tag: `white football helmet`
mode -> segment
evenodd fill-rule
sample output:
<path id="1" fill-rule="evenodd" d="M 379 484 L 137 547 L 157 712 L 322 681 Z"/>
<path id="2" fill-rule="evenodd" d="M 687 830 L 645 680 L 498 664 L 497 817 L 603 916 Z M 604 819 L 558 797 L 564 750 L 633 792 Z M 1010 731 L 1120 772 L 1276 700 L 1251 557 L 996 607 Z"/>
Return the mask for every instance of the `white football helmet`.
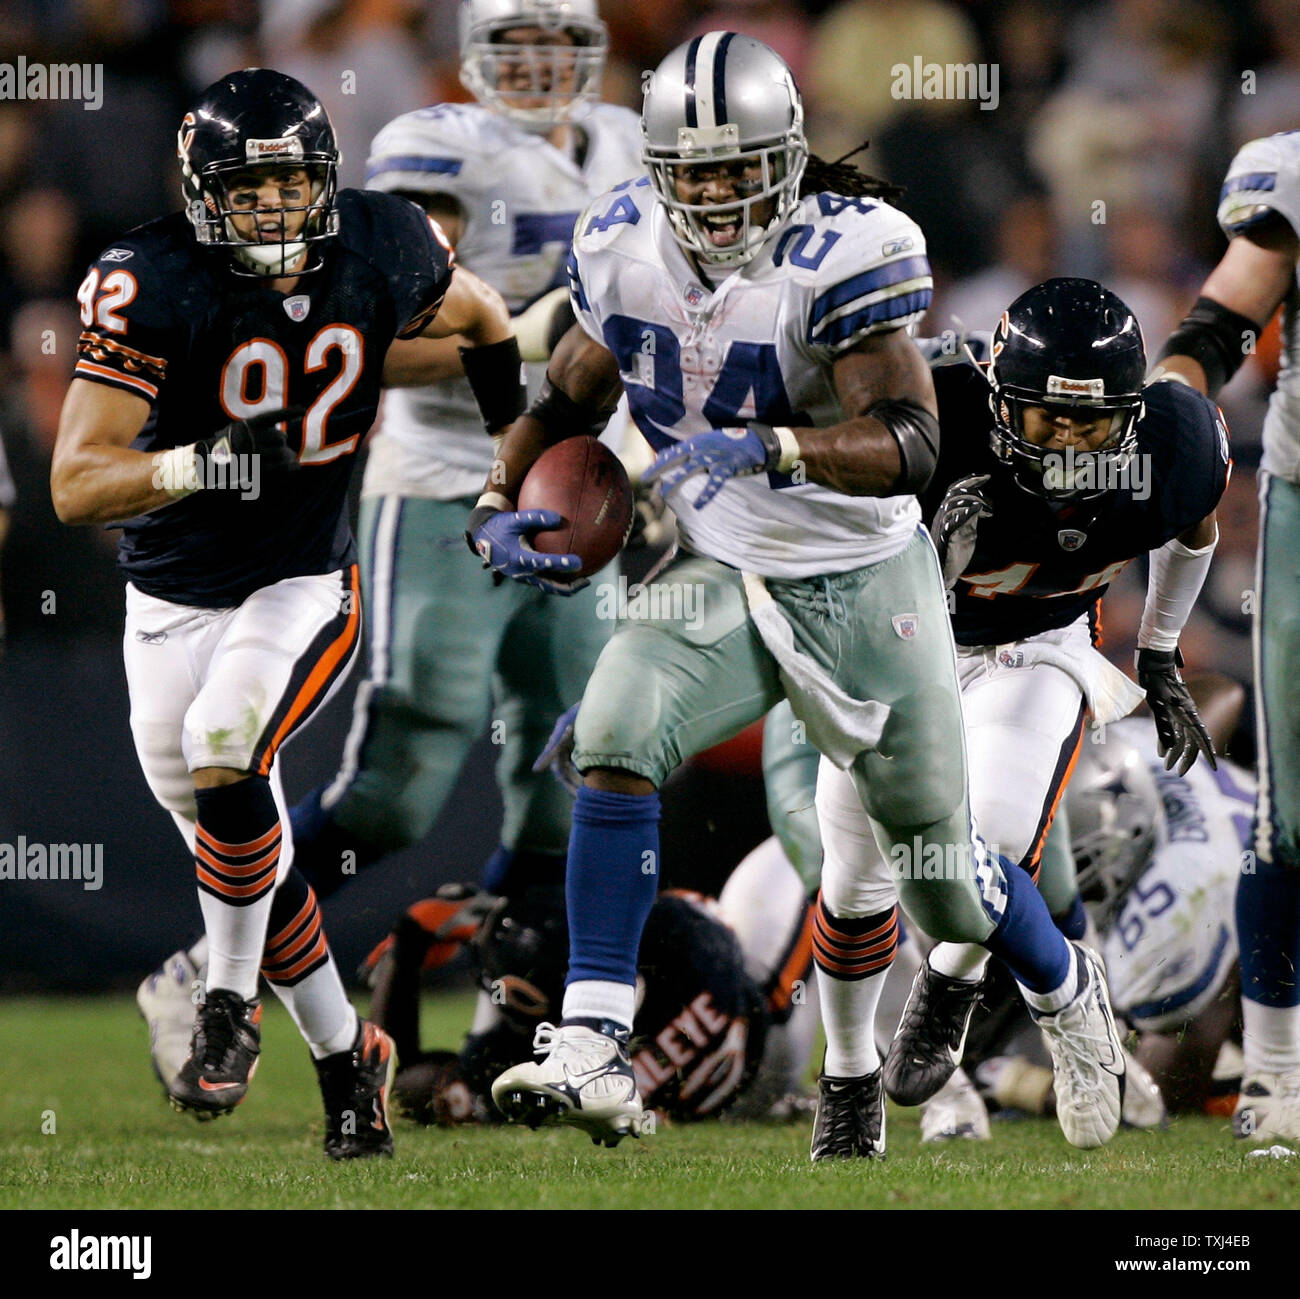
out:
<path id="1" fill-rule="evenodd" d="M 596 0 L 462 0 L 459 18 L 462 83 L 479 102 L 531 130 L 544 131 L 574 119 L 598 96 L 608 47 L 607 31 L 598 14 Z M 507 31 L 533 27 L 545 33 L 567 32 L 575 43 L 568 45 L 542 43 L 516 44 L 502 41 Z"/>
<path id="2" fill-rule="evenodd" d="M 1104 743 L 1086 745 L 1067 787 L 1065 804 L 1080 893 L 1086 901 L 1100 905 L 1099 923 L 1104 923 L 1119 907 L 1125 893 L 1148 862 L 1164 820 L 1163 801 L 1156 782 L 1138 749 L 1118 735 L 1109 734 Z"/>
<path id="3" fill-rule="evenodd" d="M 659 200 L 665 205 L 676 241 L 703 263 L 723 267 L 738 266 L 750 261 L 771 232 L 783 223 L 797 204 L 799 187 L 808 159 L 801 96 L 787 65 L 771 48 L 751 37 L 730 32 L 709 32 L 677 47 L 648 79 L 642 115 L 643 156 Z M 737 188 L 738 201 L 726 204 L 689 203 L 679 199 L 675 181 L 678 169 L 749 160 L 761 167 L 761 179 Z M 731 220 L 738 224 L 737 236 L 721 247 L 711 235 Z M 754 207 L 771 200 L 774 210 L 765 222 L 754 219 Z"/>

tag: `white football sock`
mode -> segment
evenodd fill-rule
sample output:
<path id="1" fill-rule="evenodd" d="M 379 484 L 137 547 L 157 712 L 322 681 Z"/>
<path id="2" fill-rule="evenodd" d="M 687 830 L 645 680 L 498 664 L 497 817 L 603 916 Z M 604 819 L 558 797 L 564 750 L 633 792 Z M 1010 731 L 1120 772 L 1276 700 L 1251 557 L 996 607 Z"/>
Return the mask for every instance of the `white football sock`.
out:
<path id="1" fill-rule="evenodd" d="M 1041 1014 L 1054 1014 L 1063 1009 L 1075 999 L 1080 990 L 1080 977 L 1081 959 L 1076 948 L 1071 944 L 1071 958 L 1067 974 L 1063 982 L 1055 989 L 1047 993 L 1033 992 L 1022 984 L 1018 985 L 1025 1000 L 1031 1009 Z"/>
<path id="2" fill-rule="evenodd" d="M 880 1058 L 874 1038 L 875 1015 L 889 968 L 857 980 L 845 980 L 834 977 L 818 966 L 816 972 L 823 1024 L 827 1041 L 823 1073 L 828 1077 L 857 1078 L 874 1072 L 880 1065 Z"/>
<path id="3" fill-rule="evenodd" d="M 936 973 L 953 980 L 976 982 L 982 978 L 991 954 L 981 945 L 952 942 L 941 942 L 932 949 L 927 958 L 930 968 Z"/>
<path id="4" fill-rule="evenodd" d="M 290 986 L 271 983 L 272 989 L 288 1011 L 308 1045 L 314 1059 L 349 1050 L 355 1041 L 358 1027 L 358 1016 L 346 996 L 332 953 L 324 964 L 297 983 Z"/>
<path id="5" fill-rule="evenodd" d="M 567 1020 L 581 1018 L 611 1020 L 630 1030 L 634 1020 L 636 997 L 636 986 L 603 980 L 578 980 L 568 985 L 564 992 L 562 1019 Z"/>
<path id="6" fill-rule="evenodd" d="M 1269 1007 L 1243 997 L 1243 1050 L 1246 1074 L 1263 1073 L 1280 1074 L 1300 1069 L 1300 1007 Z"/>

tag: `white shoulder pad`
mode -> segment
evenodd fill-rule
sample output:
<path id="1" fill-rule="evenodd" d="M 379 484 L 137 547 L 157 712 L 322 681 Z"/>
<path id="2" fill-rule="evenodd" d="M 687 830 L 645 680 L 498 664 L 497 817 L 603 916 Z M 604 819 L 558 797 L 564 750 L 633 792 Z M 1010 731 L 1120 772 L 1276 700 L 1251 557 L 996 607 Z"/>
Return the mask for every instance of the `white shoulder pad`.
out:
<path id="1" fill-rule="evenodd" d="M 632 110 L 618 105 L 599 102 L 592 105 L 578 123 L 585 129 L 625 140 L 639 153 L 641 144 L 641 133 L 640 116 Z"/>
<path id="2" fill-rule="evenodd" d="M 868 335 L 915 325 L 929 307 L 933 287 L 923 233 L 911 218 L 879 199 L 852 199 L 825 193 L 807 198 L 794 218 L 795 224 L 781 235 L 773 254 L 774 264 L 813 272 L 806 341 L 811 346 L 828 348 L 832 354 L 848 349 Z"/>
<path id="3" fill-rule="evenodd" d="M 1275 214 L 1285 218 L 1295 232 L 1300 233 L 1300 132 L 1292 131 L 1254 140 L 1243 146 L 1233 160 L 1221 190 L 1217 216 L 1220 226 L 1228 237 L 1244 233 Z"/>
<path id="4" fill-rule="evenodd" d="M 622 183 L 592 201 L 577 222 L 574 232 L 574 247 L 585 254 L 606 248 L 618 241 L 647 236 L 657 200 L 648 175 Z"/>
<path id="5" fill-rule="evenodd" d="M 652 244 L 650 228 L 656 200 L 648 177 L 623 183 L 594 200 L 580 216 L 575 226 L 573 245 L 568 261 L 570 296 L 574 312 L 585 331 L 598 341 L 604 341 L 599 322 L 590 305 L 590 292 L 594 288 L 600 300 L 604 300 L 610 287 L 617 291 L 618 279 L 617 262 L 629 243 L 643 254 Z"/>
<path id="6" fill-rule="evenodd" d="M 477 160 L 491 153 L 494 122 L 491 114 L 476 105 L 434 105 L 402 115 L 381 129 L 372 143 L 366 170 L 366 187 L 385 191 L 452 192 L 464 186 Z"/>

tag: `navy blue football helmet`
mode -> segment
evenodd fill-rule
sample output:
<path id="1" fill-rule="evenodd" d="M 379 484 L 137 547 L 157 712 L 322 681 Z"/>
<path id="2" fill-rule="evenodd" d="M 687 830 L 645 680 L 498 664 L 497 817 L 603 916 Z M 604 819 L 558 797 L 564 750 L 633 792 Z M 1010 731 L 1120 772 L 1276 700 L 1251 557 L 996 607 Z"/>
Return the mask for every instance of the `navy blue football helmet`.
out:
<path id="1" fill-rule="evenodd" d="M 286 75 L 269 69 L 247 69 L 225 76 L 207 88 L 183 120 L 177 138 L 186 211 L 200 245 L 231 249 L 233 270 L 246 275 L 275 277 L 301 273 L 319 266 L 319 256 L 295 265 L 305 250 L 337 235 L 336 177 L 340 156 L 332 126 L 323 105 L 305 85 Z M 228 182 L 238 174 L 273 165 L 306 171 L 310 191 L 302 205 L 277 208 L 279 236 L 263 231 L 256 240 L 242 236 L 234 224 L 237 217 L 250 215 L 233 210 Z M 294 211 L 307 213 L 302 229 L 288 236 L 284 219 Z"/>
<path id="2" fill-rule="evenodd" d="M 990 439 L 996 456 L 1011 468 L 1019 485 L 1033 494 L 1063 503 L 1099 496 L 1117 481 L 1136 449 L 1136 426 L 1142 415 L 1146 356 L 1139 323 L 1127 305 L 1097 282 L 1079 278 L 1053 278 L 1027 290 L 1006 309 L 994 331 L 987 377 L 993 390 L 990 400 L 995 425 Z M 1024 437 L 1023 415 L 1026 407 L 1064 408 L 1093 417 L 1110 416 L 1110 433 L 1098 450 L 1071 456 L 1067 466 L 1043 462 L 1047 450 Z"/>

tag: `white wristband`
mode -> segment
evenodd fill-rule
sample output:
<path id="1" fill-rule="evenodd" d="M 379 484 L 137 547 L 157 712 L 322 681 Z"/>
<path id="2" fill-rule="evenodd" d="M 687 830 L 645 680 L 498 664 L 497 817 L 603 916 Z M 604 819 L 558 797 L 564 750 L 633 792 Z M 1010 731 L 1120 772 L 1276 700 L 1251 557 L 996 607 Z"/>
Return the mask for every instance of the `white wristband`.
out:
<path id="1" fill-rule="evenodd" d="M 514 503 L 500 493 L 492 491 L 482 493 L 476 502 L 475 508 L 490 507 L 499 511 L 513 512 L 516 508 Z"/>
<path id="2" fill-rule="evenodd" d="M 801 451 L 797 438 L 791 429 L 787 427 L 774 427 L 773 430 L 781 447 L 781 456 L 775 471 L 788 474 L 802 457 Z"/>
<path id="3" fill-rule="evenodd" d="M 1151 554 L 1147 596 L 1137 642 L 1139 648 L 1168 652 L 1175 649 L 1205 580 L 1218 539 L 1217 528 L 1214 540 L 1202 549 L 1192 550 L 1175 538 Z"/>
<path id="4" fill-rule="evenodd" d="M 153 461 L 155 468 L 152 484 L 156 490 L 163 490 L 175 500 L 201 490 L 203 485 L 198 470 L 195 446 L 191 444 L 170 449 L 154 456 Z"/>

